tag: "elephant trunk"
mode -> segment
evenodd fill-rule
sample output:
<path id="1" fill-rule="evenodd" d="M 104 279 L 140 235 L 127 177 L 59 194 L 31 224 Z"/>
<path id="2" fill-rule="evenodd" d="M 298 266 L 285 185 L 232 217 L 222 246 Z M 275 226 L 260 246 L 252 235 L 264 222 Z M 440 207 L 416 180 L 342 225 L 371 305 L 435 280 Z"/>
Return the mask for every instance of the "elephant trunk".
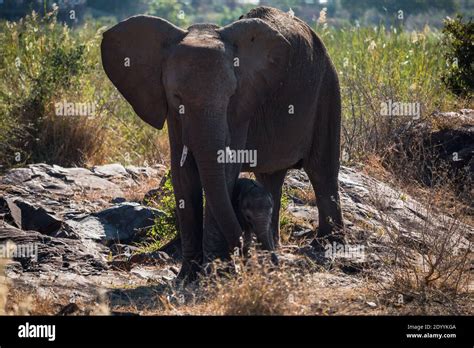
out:
<path id="1" fill-rule="evenodd" d="M 227 242 L 230 251 L 239 246 L 239 238 L 243 234 L 233 208 L 231 201 L 229 189 L 233 184 L 226 180 L 224 164 L 198 161 L 198 166 L 205 195 L 206 203 L 209 207 L 218 225 L 219 229 L 223 234 Z"/>
<path id="2" fill-rule="evenodd" d="M 217 223 L 219 229 L 223 234 L 228 246 L 230 253 L 235 247 L 239 247 L 239 241 L 242 234 L 241 228 L 234 211 L 231 200 L 231 192 L 235 178 L 226 178 L 226 164 L 218 160 L 219 151 L 225 151 L 226 143 L 228 140 L 228 133 L 225 115 L 221 117 L 214 116 L 214 122 L 212 125 L 196 124 L 192 134 L 200 134 L 190 141 L 192 151 L 196 161 L 205 195 L 206 202 L 209 206 L 211 212 Z M 207 118 L 211 117 L 207 114 Z"/>
<path id="3" fill-rule="evenodd" d="M 258 241 L 262 246 L 263 250 L 274 251 L 275 247 L 274 240 L 272 235 L 271 226 L 271 214 L 262 213 L 255 216 L 252 225 L 252 229 L 253 229 Z"/>

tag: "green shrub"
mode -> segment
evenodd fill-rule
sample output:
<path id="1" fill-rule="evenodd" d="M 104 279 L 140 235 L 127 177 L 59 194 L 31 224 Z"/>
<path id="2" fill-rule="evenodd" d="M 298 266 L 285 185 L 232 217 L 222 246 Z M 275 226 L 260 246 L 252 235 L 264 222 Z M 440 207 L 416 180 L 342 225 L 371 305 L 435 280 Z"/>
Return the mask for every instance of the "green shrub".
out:
<path id="1" fill-rule="evenodd" d="M 400 131 L 430 117 L 435 111 L 452 111 L 468 105 L 449 94 L 441 79 L 446 64 L 439 58 L 441 34 L 426 27 L 420 32 L 406 32 L 403 28 L 379 26 L 373 27 L 350 27 L 338 29 L 319 24 L 315 29 L 322 38 L 337 69 L 341 86 L 343 121 L 342 139 L 344 154 L 343 159 L 347 164 L 362 161 L 374 154 L 383 158 L 398 139 Z M 421 111 L 420 120 L 409 117 L 383 116 L 381 112 L 381 103 L 389 101 L 419 103 Z"/>
<path id="2" fill-rule="evenodd" d="M 142 122 L 108 79 L 102 69 L 99 46 L 105 22 L 92 19 L 73 30 L 56 21 L 56 15 L 53 11 L 43 18 L 34 13 L 16 22 L 0 22 L 0 42 L 2 49 L 0 60 L 0 160 L 5 167 L 36 162 L 44 162 L 65 165 L 84 165 L 118 161 L 126 164 L 167 163 L 169 158 L 166 131 L 158 131 Z M 400 129 L 414 125 L 413 119 L 380 116 L 380 103 L 388 100 L 420 103 L 423 119 L 438 111 L 449 111 L 468 106 L 466 101 L 449 92 L 441 77 L 445 71 L 445 60 L 439 59 L 441 34 L 426 27 L 422 32 L 409 32 L 397 27 L 351 27 L 336 29 L 323 23 L 315 28 L 323 40 L 338 71 L 341 85 L 343 112 L 343 141 L 344 159 L 346 163 L 363 161 L 372 154 L 382 157 L 391 149 Z M 54 104 L 63 100 L 96 103 L 95 117 L 56 117 Z M 169 1 L 172 6 L 158 9 L 167 13 L 157 13 L 176 23 L 173 16 L 177 15 L 176 1 Z M 240 11 L 240 7 L 220 13 L 214 20 L 226 22 Z M 186 12 L 186 21 L 194 18 L 199 15 Z"/>
<path id="3" fill-rule="evenodd" d="M 155 218 L 155 222 L 152 229 L 150 231 L 150 235 L 156 243 L 153 242 L 154 248 L 159 248 L 177 236 L 177 227 L 176 204 L 174 193 L 171 181 L 171 174 L 169 170 L 164 178 L 157 194 L 151 198 L 149 204 L 151 203 L 163 212 L 163 214 Z"/>
<path id="4" fill-rule="evenodd" d="M 68 166 L 79 166 L 116 161 L 124 163 L 163 162 L 168 158 L 164 134 L 143 123 L 107 78 L 102 68 L 99 47 L 104 29 L 104 21 L 95 21 L 73 29 L 57 21 L 57 9 L 41 17 L 35 11 L 16 22 L 0 21 L 0 44 L 2 48 L 0 60 L 0 163 L 4 169 L 29 163 L 45 162 Z M 63 101 L 77 103 L 87 103 L 95 106 L 94 116 L 57 116 L 55 105 Z"/>
<path id="5" fill-rule="evenodd" d="M 81 84 L 81 80 L 90 73 L 94 66 L 90 62 L 90 46 L 96 44 L 95 32 L 89 32 L 81 38 L 74 37 L 70 29 L 58 23 L 56 19 L 57 12 L 54 11 L 41 18 L 35 12 L 16 22 L 0 22 L 1 31 L 0 40 L 3 52 L 0 62 L 0 74 L 2 78 L 0 84 L 0 147 L 3 154 L 2 162 L 8 166 L 30 162 L 50 162 L 71 164 L 81 162 L 84 153 L 97 151 L 100 147 L 94 137 L 103 133 L 101 127 L 95 127 L 96 131 L 88 133 L 81 131 L 88 124 L 97 122 L 80 119 L 67 119 L 56 115 L 55 103 L 69 99 L 73 102 L 91 100 L 92 90 Z"/>
<path id="6" fill-rule="evenodd" d="M 443 44 L 446 48 L 445 54 L 447 69 L 443 75 L 443 81 L 454 94 L 465 97 L 471 96 L 474 89 L 474 24 L 470 18 L 468 22 L 463 22 L 463 17 L 459 15 L 454 19 L 449 19 L 445 20 L 445 24 L 442 30 L 444 34 Z"/>
<path id="7" fill-rule="evenodd" d="M 152 0 L 149 5 L 148 12 L 149 14 L 167 19 L 172 23 L 179 26 L 185 28 L 190 25 L 189 16 L 191 12 L 191 8 L 185 5 L 185 3 L 181 3 L 175 0 Z"/>

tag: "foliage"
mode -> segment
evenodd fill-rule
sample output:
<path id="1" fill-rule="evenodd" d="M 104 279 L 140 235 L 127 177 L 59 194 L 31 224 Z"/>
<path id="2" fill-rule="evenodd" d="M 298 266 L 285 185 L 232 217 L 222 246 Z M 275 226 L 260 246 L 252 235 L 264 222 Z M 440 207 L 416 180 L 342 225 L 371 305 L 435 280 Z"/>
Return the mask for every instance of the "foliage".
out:
<path id="1" fill-rule="evenodd" d="M 0 64 L 2 75 L 2 82 L 0 86 L 2 128 L 0 132 L 0 145 L 8 163 L 15 157 L 17 162 L 23 162 L 20 158 L 29 158 L 33 161 L 43 161 L 41 154 L 49 144 L 41 143 L 44 138 L 48 113 L 52 111 L 51 102 L 65 92 L 72 92 L 75 81 L 89 69 L 85 59 L 87 42 L 80 43 L 70 36 L 70 31 L 58 24 L 56 20 L 56 13 L 52 12 L 41 18 L 35 12 L 16 23 L 2 23 L 2 34 L 0 38 L 4 52 Z"/>
<path id="2" fill-rule="evenodd" d="M 356 1 L 346 0 L 341 0 L 341 6 L 353 14 L 353 17 L 360 15 L 367 9 L 374 8 L 381 12 L 385 11 L 389 13 L 397 13 L 397 11 L 401 10 L 408 14 L 415 14 L 428 11 L 428 10 L 433 9 L 452 11 L 456 10 L 457 6 L 455 0 L 380 0 L 360 0 Z"/>
<path id="3" fill-rule="evenodd" d="M 175 0 L 152 0 L 149 5 L 148 12 L 149 14 L 168 19 L 172 23 L 184 28 L 188 27 L 190 23 L 188 15 L 193 11 L 184 3 L 181 3 Z"/>
<path id="4" fill-rule="evenodd" d="M 440 58 L 440 33 L 427 27 L 421 32 L 414 31 L 409 32 L 397 27 L 350 27 L 337 29 L 319 24 L 315 29 L 321 37 L 326 46 L 339 74 L 342 95 L 343 127 L 342 134 L 344 155 L 343 160 L 348 163 L 364 160 L 372 153 L 383 157 L 397 140 L 400 131 L 413 126 L 419 121 L 428 119 L 434 112 L 441 110 L 456 110 L 466 103 L 446 94 L 446 88 L 441 79 L 445 66 Z M 419 103 L 421 114 L 419 119 L 412 117 L 382 116 L 381 105 L 390 101 L 399 102 Z"/>
<path id="5" fill-rule="evenodd" d="M 0 147 L 3 155 L 1 161 L 6 168 L 27 163 L 42 162 L 71 165 L 97 164 L 114 161 L 137 164 L 157 162 L 166 163 L 169 159 L 166 131 L 158 131 L 143 123 L 106 77 L 101 65 L 99 45 L 104 22 L 95 20 L 75 29 L 71 29 L 57 21 L 53 12 L 42 18 L 34 13 L 17 22 L 1 22 L 0 43 L 4 49 L 0 61 Z M 322 38 L 339 73 L 343 106 L 343 158 L 346 163 L 362 161 L 373 154 L 383 157 L 391 149 L 401 130 L 414 124 L 414 120 L 409 118 L 383 117 L 379 114 L 381 102 L 392 101 L 420 103 L 423 118 L 427 118 L 435 111 L 456 110 L 468 103 L 448 93 L 441 79 L 445 69 L 445 62 L 438 57 L 443 53 L 440 47 L 441 34 L 427 27 L 422 31 L 409 32 L 396 27 L 355 27 L 335 28 L 327 23 L 320 23 L 314 28 Z M 56 117 L 54 107 L 55 103 L 63 100 L 79 102 L 86 101 L 96 103 L 96 113 L 93 118 L 77 117 Z M 169 13 L 176 14 L 177 8 L 172 5 Z M 232 11 L 240 11 L 241 7 L 235 6 Z M 20 152 L 20 161 L 15 160 Z M 21 63 L 17 68 L 17 57 Z M 224 16 L 221 21 L 229 20 Z"/>
<path id="6" fill-rule="evenodd" d="M 467 97 L 473 94 L 474 88 L 474 25 L 471 18 L 468 22 L 463 22 L 463 17 L 459 15 L 454 19 L 446 19 L 444 27 L 442 31 L 445 35 L 442 43 L 446 46 L 445 59 L 446 57 L 447 70 L 443 75 L 443 80 L 450 90 L 457 95 Z"/>
<path id="7" fill-rule="evenodd" d="M 74 30 L 57 21 L 57 9 L 43 17 L 34 12 L 16 22 L 0 22 L 0 42 L 2 49 L 0 61 L 0 148 L 2 155 L 0 162 L 6 168 L 27 163 L 43 162 L 69 166 L 119 161 L 123 163 L 139 163 L 145 160 L 163 162 L 167 151 L 161 134 L 135 117 L 132 109 L 108 80 L 101 66 L 99 47 L 103 30 L 102 21 L 97 21 Z M 76 103 L 88 103 L 95 106 L 95 115 L 83 116 L 57 116 L 55 105 L 64 101 Z"/>
<path id="8" fill-rule="evenodd" d="M 154 239 L 155 243 L 153 242 L 154 248 L 159 248 L 177 236 L 177 228 L 176 205 L 173 188 L 171 180 L 171 174 L 169 170 L 164 178 L 164 180 L 160 187 L 158 195 L 153 198 L 154 204 L 164 213 L 155 218 L 155 222 L 150 232 L 150 236 Z"/>

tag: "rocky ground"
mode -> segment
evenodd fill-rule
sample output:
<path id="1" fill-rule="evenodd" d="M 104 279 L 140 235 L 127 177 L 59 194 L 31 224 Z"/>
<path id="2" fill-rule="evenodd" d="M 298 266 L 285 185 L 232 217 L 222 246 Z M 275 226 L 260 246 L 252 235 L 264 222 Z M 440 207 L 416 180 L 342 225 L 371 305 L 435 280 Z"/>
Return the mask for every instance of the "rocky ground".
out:
<path id="1" fill-rule="evenodd" d="M 147 191 L 157 187 L 166 170 L 163 166 L 145 167 L 124 166 L 115 164 L 86 168 L 65 168 L 54 165 L 36 164 L 23 168 L 12 169 L 0 178 L 0 246 L 10 241 L 17 245 L 34 245 L 36 252 L 34 258 L 15 254 L 4 267 L 9 291 L 9 301 L 21 303 L 26 296 L 35 309 L 28 312 L 55 314 L 85 314 L 92 313 L 137 314 L 160 313 L 163 309 L 163 298 L 170 300 L 177 292 L 173 281 L 179 268 L 179 253 L 160 251 L 144 253 L 138 246 L 146 240 L 148 230 L 161 211 L 146 205 L 143 200 Z M 335 266 L 334 259 L 325 257 L 322 261 L 306 244 L 317 224 L 317 212 L 308 179 L 303 171 L 292 170 L 285 181 L 285 190 L 288 200 L 284 212 L 286 237 L 280 254 L 283 265 L 311 269 L 315 291 L 328 295 L 317 303 L 326 305 L 329 310 L 314 309 L 313 314 L 337 313 L 356 314 L 395 313 L 380 302 L 376 295 L 370 295 L 366 290 L 373 285 L 391 281 L 390 264 L 397 250 L 396 242 L 416 246 L 414 250 L 435 249 L 432 245 L 444 240 L 438 236 L 456 235 L 456 243 L 450 244 L 450 252 L 470 252 L 474 228 L 423 205 L 413 198 L 355 169 L 342 167 L 340 175 L 341 194 L 348 244 L 359 247 L 356 258 L 344 259 Z M 20 307 L 7 303 L 7 311 Z M 330 306 L 335 299 L 344 306 Z M 461 314 L 472 310 L 468 308 L 457 309 Z M 419 262 L 413 254 L 413 263 Z M 176 307 L 173 314 L 180 314 Z"/>

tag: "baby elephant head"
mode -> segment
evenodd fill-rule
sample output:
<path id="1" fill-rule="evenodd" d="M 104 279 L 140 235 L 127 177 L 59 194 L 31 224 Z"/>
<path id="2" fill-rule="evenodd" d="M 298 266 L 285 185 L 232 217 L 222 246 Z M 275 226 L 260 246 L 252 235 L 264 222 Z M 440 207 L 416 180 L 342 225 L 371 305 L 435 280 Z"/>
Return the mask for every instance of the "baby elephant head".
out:
<path id="1" fill-rule="evenodd" d="M 273 200 L 271 194 L 265 190 L 264 186 L 253 180 L 242 178 L 238 179 L 234 189 L 234 204 L 237 217 L 244 233 L 244 237 L 245 245 L 249 245 L 252 234 L 256 236 L 257 240 L 261 245 L 264 250 L 272 251 L 275 250 L 275 246 L 271 228 L 271 223 L 273 207 Z"/>

